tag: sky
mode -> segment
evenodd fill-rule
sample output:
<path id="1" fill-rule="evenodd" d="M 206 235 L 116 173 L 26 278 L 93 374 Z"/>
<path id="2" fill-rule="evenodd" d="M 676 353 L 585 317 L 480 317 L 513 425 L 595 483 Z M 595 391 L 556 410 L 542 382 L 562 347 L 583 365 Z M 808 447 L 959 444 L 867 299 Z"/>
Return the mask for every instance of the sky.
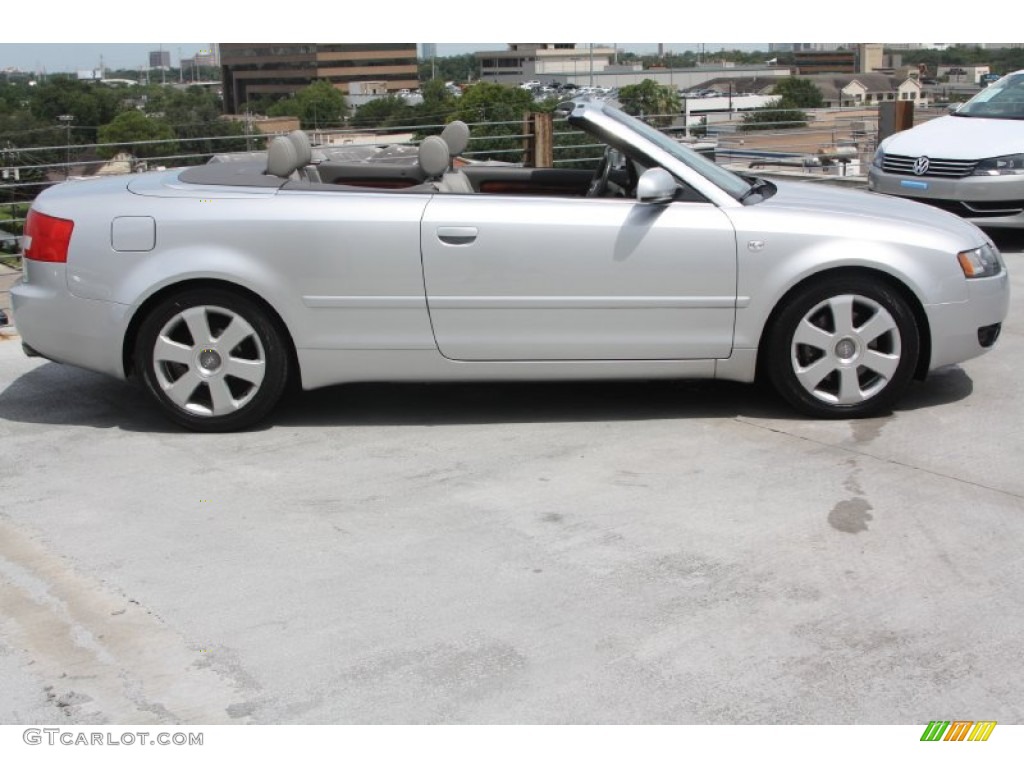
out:
<path id="1" fill-rule="evenodd" d="M 504 49 L 509 40 L 558 40 L 567 41 L 652 40 L 659 36 L 705 36 L 707 51 L 722 48 L 767 49 L 768 42 L 852 40 L 895 42 L 922 40 L 990 40 L 999 35 L 991 19 L 1017 16 L 1015 0 L 989 0 L 984 14 L 955 14 L 921 13 L 919 5 L 864 0 L 843 11 L 842 24 L 827 22 L 820 0 L 788 0 L 774 5 L 757 0 L 731 0 L 721 13 L 718 6 L 677 0 L 639 4 L 620 2 L 587 12 L 579 3 L 521 0 L 504 4 L 482 4 L 468 0 L 444 0 L 442 12 L 428 14 L 424 0 L 388 0 L 383 11 L 371 3 L 313 6 L 303 3 L 295 13 L 283 13 L 279 4 L 268 4 L 240 15 L 236 4 L 215 5 L 206 0 L 175 0 L 155 16 L 140 16 L 138 0 L 106 0 L 101 4 L 52 0 L 48 3 L 7 3 L 0 26 L 0 70 L 11 65 L 24 70 L 69 71 L 99 67 L 100 55 L 108 68 L 138 68 L 148 63 L 148 51 L 167 49 L 175 66 L 181 56 L 188 58 L 212 42 L 279 41 L 385 42 L 389 40 L 436 41 L 440 55 Z M 642 53 L 655 51 L 658 43 L 618 43 L 614 45 Z M 138 40 L 157 36 L 170 40 L 193 40 L 201 36 L 208 42 L 142 43 Z M 694 50 L 701 43 L 664 43 L 668 50 Z M 507 42 L 481 43 L 499 37 Z"/>

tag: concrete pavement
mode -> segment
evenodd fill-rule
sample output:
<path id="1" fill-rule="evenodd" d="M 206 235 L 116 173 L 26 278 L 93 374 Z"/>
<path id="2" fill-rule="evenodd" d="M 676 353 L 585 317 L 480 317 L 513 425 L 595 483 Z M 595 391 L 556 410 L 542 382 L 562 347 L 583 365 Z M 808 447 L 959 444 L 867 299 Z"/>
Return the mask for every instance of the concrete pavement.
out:
<path id="1" fill-rule="evenodd" d="M 861 422 L 800 420 L 771 394 L 746 386 L 710 382 L 346 386 L 295 396 L 264 429 L 238 435 L 193 435 L 167 425 L 137 387 L 22 355 L 15 339 L 0 340 L 0 689 L 0 723 L 925 723 L 934 719 L 1023 720 L 1024 546 L 1023 432 L 1024 262 L 1019 238 L 1001 238 L 1015 285 L 1010 317 L 994 352 L 915 385 L 895 414 Z"/>

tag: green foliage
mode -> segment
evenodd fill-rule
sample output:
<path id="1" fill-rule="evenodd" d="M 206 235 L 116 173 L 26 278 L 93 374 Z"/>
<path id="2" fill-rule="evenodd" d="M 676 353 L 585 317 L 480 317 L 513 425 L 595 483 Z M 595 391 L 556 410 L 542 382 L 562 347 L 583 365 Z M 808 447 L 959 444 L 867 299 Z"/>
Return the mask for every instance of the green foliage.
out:
<path id="1" fill-rule="evenodd" d="M 118 115 L 109 123 L 99 128 L 99 142 L 103 144 L 118 144 L 112 147 L 104 146 L 97 150 L 101 157 L 110 158 L 121 152 L 127 152 L 139 158 L 167 156 L 177 151 L 174 131 L 164 120 L 148 117 L 140 111 L 132 110 Z M 159 143 L 141 143 L 153 141 Z"/>
<path id="2" fill-rule="evenodd" d="M 643 117 L 652 125 L 659 127 L 666 127 L 672 124 L 681 109 L 681 101 L 677 91 L 667 86 L 662 86 L 650 79 L 645 79 L 641 83 L 622 87 L 619 91 L 619 101 L 627 113 Z"/>
<path id="3" fill-rule="evenodd" d="M 808 116 L 802 110 L 806 108 L 816 108 L 824 105 L 821 92 L 810 80 L 791 77 L 780 80 L 776 85 L 773 92 L 780 96 L 765 106 L 746 113 L 738 130 L 745 132 L 767 130 L 781 130 L 807 126 Z"/>
<path id="4" fill-rule="evenodd" d="M 32 89 L 31 110 L 34 116 L 49 124 L 57 124 L 61 115 L 73 115 L 72 124 L 78 128 L 74 134 L 84 143 L 91 143 L 96 140 L 96 127 L 109 123 L 122 109 L 123 92 L 93 82 L 77 80 L 67 76 L 52 76 Z"/>
<path id="5" fill-rule="evenodd" d="M 944 50 L 930 49 L 892 52 L 901 55 L 904 65 L 925 64 L 930 74 L 934 76 L 938 66 L 955 65 L 988 65 L 993 73 L 1004 74 L 1024 68 L 1024 48 L 983 49 L 977 46 L 957 45 Z"/>
<path id="6" fill-rule="evenodd" d="M 821 91 L 811 80 L 792 77 L 780 79 L 774 87 L 773 94 L 780 96 L 776 106 L 787 109 L 792 108 L 796 109 L 819 108 L 824 107 L 824 102 Z"/>
<path id="7" fill-rule="evenodd" d="M 352 121 L 352 126 L 361 127 L 390 128 L 400 126 L 406 126 L 415 124 L 416 110 L 401 97 L 396 95 L 389 95 L 371 101 L 357 108 Z"/>
<path id="8" fill-rule="evenodd" d="M 477 124 L 471 128 L 474 139 L 470 149 L 478 159 L 517 160 L 521 159 L 512 150 L 522 150 L 523 138 L 509 138 L 522 135 L 524 115 L 533 110 L 534 104 L 531 93 L 523 89 L 484 82 L 480 82 L 466 88 L 457 102 L 457 106 L 451 118 Z M 477 155 L 478 151 L 489 154 Z"/>
<path id="9" fill-rule="evenodd" d="M 206 163 L 207 155 L 221 152 L 244 151 L 246 147 L 244 122 L 222 119 L 220 97 L 200 87 L 191 87 L 185 90 L 155 86 L 147 90 L 147 111 L 152 115 L 161 115 L 163 121 L 170 125 L 179 141 L 179 153 L 194 155 L 194 157 L 182 159 L 184 164 Z"/>
<path id="10" fill-rule="evenodd" d="M 297 92 L 294 96 L 277 101 L 266 111 L 269 116 L 288 116 L 299 117 L 302 129 L 315 129 L 323 127 L 337 127 L 343 124 L 347 107 L 344 95 L 327 80 L 318 80 Z"/>
<path id="11" fill-rule="evenodd" d="M 479 63 L 474 54 L 466 54 L 457 56 L 437 57 L 432 61 L 428 59 L 419 60 L 418 68 L 419 80 L 425 82 L 435 78 L 443 83 L 449 81 L 462 83 L 479 79 L 480 75 Z"/>
<path id="12" fill-rule="evenodd" d="M 807 125 L 808 116 L 801 110 L 779 108 L 776 101 L 767 106 L 745 113 L 739 130 L 745 132 L 771 130 L 780 130 L 803 127 Z"/>

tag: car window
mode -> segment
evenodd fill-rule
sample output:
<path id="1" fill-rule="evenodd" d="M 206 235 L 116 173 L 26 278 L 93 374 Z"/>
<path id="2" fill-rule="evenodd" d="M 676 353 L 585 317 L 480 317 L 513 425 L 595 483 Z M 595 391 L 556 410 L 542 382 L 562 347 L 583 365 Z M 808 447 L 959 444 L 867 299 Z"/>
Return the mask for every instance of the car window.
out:
<path id="1" fill-rule="evenodd" d="M 980 92 L 956 111 L 954 115 L 964 117 L 983 117 L 1001 119 L 1024 119 L 1024 72 L 1006 76 Z"/>

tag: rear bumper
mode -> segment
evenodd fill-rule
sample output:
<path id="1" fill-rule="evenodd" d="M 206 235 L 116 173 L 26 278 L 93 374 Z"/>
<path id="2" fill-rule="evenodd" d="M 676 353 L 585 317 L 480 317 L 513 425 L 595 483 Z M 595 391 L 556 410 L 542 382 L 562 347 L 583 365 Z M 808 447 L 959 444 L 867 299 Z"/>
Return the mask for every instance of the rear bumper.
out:
<path id="1" fill-rule="evenodd" d="M 122 343 L 130 309 L 127 305 L 75 297 L 67 289 L 64 265 L 33 262 L 25 260 L 25 278 L 11 289 L 11 295 L 14 323 L 26 347 L 40 356 L 58 362 L 70 364 L 124 379 L 125 375 L 122 357 Z"/>

